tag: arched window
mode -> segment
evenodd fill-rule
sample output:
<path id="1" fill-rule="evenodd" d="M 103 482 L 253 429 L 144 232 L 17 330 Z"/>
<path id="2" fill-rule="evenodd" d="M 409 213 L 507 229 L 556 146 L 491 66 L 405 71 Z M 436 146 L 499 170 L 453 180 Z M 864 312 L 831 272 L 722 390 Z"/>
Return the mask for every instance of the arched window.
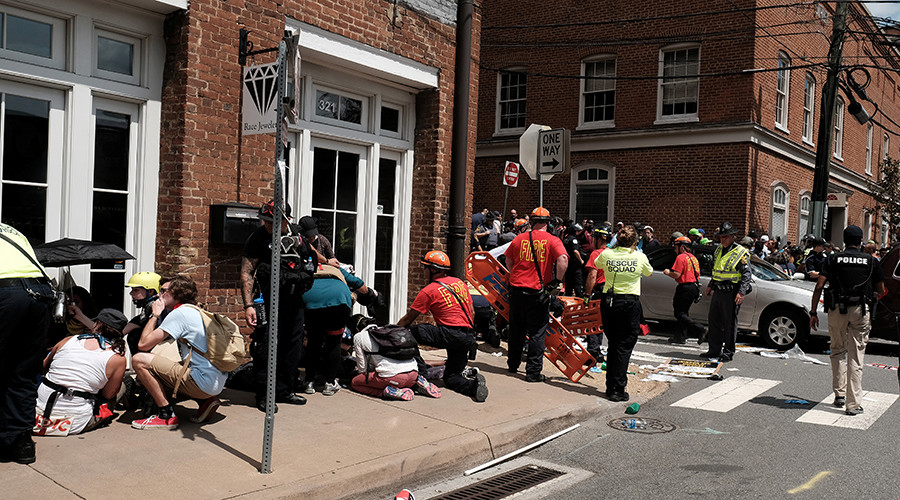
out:
<path id="1" fill-rule="evenodd" d="M 798 234 L 797 241 L 801 241 L 803 237 L 810 232 L 809 222 L 811 198 L 808 192 L 806 191 L 800 193 L 798 215 Z"/>
<path id="2" fill-rule="evenodd" d="M 605 220 L 611 220 L 613 212 L 614 176 L 614 167 L 591 165 L 576 168 L 572 170 L 570 193 L 570 216 L 573 220 L 580 221 L 584 219 L 594 220 L 596 224 Z"/>
<path id="3" fill-rule="evenodd" d="M 775 182 L 772 187 L 771 196 L 770 229 L 769 237 L 773 239 L 780 237 L 783 243 L 787 234 L 788 224 L 787 216 L 789 191 L 786 185 L 780 182 Z"/>
<path id="4" fill-rule="evenodd" d="M 790 76 L 790 72 L 789 68 L 791 64 L 790 58 L 783 52 L 779 52 L 777 77 L 776 84 L 776 98 L 775 123 L 776 127 L 783 129 L 787 132 L 788 124 L 788 115 Z"/>

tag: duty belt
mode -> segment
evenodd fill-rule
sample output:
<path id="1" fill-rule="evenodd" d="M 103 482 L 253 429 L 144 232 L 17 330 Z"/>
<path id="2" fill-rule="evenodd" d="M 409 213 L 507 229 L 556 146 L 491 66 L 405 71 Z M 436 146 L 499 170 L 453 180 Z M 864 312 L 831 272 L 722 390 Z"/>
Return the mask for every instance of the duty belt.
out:
<path id="1" fill-rule="evenodd" d="M 48 285 L 49 283 L 46 278 L 40 277 L 35 278 L 4 278 L 0 279 L 0 288 L 16 287 L 20 287 L 32 285 Z"/>
<path id="2" fill-rule="evenodd" d="M 48 419 L 51 418 L 52 410 L 59 395 L 64 394 L 68 396 L 74 396 L 84 398 L 92 401 L 96 399 L 96 395 L 88 392 L 71 389 L 44 378 L 41 383 L 54 391 L 49 397 L 46 405 L 43 411 L 43 417 Z"/>

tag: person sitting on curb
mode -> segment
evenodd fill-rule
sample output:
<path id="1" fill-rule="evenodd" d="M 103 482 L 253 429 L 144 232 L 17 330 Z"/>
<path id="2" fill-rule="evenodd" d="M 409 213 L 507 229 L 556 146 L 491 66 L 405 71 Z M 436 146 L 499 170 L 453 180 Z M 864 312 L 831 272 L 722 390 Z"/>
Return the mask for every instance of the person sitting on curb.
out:
<path id="1" fill-rule="evenodd" d="M 440 389 L 427 381 L 424 376 L 419 375 L 416 359 L 401 360 L 379 355 L 380 346 L 369 336 L 369 330 L 376 326 L 373 319 L 362 316 L 351 321 L 350 330 L 353 337 L 353 356 L 356 361 L 356 375 L 352 378 L 351 387 L 359 393 L 387 399 L 407 401 L 414 399 L 414 389 L 435 398 L 440 398 L 441 394 Z"/>
<path id="2" fill-rule="evenodd" d="M 450 268 L 450 260 L 446 253 L 439 251 L 429 251 L 422 261 L 428 276 L 429 284 L 419 292 L 407 313 L 396 324 L 403 327 L 408 327 L 422 314 L 431 312 L 436 325 L 424 324 L 413 325 L 410 329 L 418 344 L 447 349 L 447 357 L 443 379 L 447 388 L 471 397 L 477 402 L 483 402 L 487 399 L 488 391 L 485 378 L 475 369 L 466 370 L 468 354 L 476 349 L 473 302 L 466 283 L 458 278 L 448 275 Z M 423 374 L 427 372 L 428 367 L 421 358 L 417 355 L 418 371 Z"/>
<path id="3" fill-rule="evenodd" d="M 194 304 L 198 291 L 193 279 L 183 275 L 178 275 L 160 285 L 162 300 L 153 301 L 151 318 L 143 330 L 139 345 L 141 351 L 153 351 L 134 353 L 133 366 L 141 383 L 152 397 L 157 406 L 156 412 L 147 418 L 133 421 L 132 427 L 139 430 L 158 429 L 175 429 L 178 425 L 178 419 L 166 394 L 168 390 L 172 390 L 172 397 L 182 396 L 200 401 L 199 410 L 190 420 L 199 423 L 206 421 L 214 414 L 220 403 L 217 397 L 223 389 L 227 375 L 218 369 L 202 355 L 191 355 L 189 366 L 183 367 L 183 361 L 192 349 L 205 353 L 207 349 L 206 331 L 200 311 L 192 307 L 181 307 L 186 304 Z M 168 309 L 169 313 L 161 325 L 157 325 L 160 314 Z M 173 352 L 175 342 L 182 339 L 191 345 L 177 342 L 178 353 Z"/>
<path id="4" fill-rule="evenodd" d="M 121 385 L 126 366 L 125 354 L 125 342 L 122 331 L 128 321 L 122 313 L 114 309 L 104 308 L 93 320 L 92 333 L 70 336 L 57 343 L 43 362 L 46 373 L 38 390 L 36 423 L 33 433 L 37 435 L 73 435 L 92 430 L 112 421 L 113 415 L 103 400 L 112 400 L 117 394 Z"/>

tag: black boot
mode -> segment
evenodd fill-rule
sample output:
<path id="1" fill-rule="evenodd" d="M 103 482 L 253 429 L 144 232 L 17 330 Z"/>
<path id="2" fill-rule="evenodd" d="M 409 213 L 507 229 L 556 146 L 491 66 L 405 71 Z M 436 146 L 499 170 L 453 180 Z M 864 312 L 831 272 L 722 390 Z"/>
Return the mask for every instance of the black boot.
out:
<path id="1" fill-rule="evenodd" d="M 10 448 L 10 451 L 12 460 L 20 464 L 30 464 L 36 461 L 35 443 L 33 442 L 30 431 L 20 435 L 14 440 Z"/>

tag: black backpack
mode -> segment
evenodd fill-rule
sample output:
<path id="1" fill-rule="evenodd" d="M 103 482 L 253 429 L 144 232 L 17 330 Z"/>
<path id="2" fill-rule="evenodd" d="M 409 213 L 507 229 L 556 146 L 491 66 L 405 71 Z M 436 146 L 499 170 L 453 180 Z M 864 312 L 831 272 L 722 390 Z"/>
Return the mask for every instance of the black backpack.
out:
<path id="1" fill-rule="evenodd" d="M 413 359 L 417 352 L 418 344 L 409 329 L 395 325 L 387 325 L 379 327 L 371 328 L 368 331 L 370 337 L 378 347 L 378 354 L 385 357 L 397 360 L 408 360 Z"/>

